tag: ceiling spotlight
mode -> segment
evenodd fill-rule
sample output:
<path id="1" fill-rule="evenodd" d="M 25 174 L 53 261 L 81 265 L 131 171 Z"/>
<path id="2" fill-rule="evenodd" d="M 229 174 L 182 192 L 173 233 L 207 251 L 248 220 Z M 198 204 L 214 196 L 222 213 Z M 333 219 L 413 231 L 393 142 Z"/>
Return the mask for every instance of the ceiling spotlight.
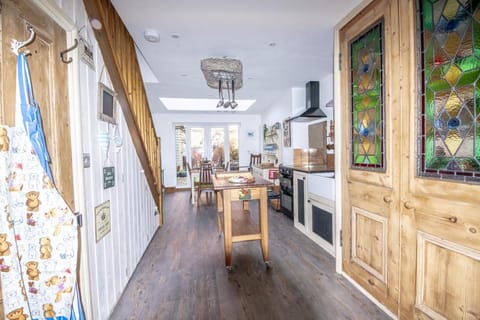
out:
<path id="1" fill-rule="evenodd" d="M 153 29 L 146 29 L 144 32 L 144 38 L 149 42 L 155 43 L 160 41 L 160 36 L 158 31 Z"/>

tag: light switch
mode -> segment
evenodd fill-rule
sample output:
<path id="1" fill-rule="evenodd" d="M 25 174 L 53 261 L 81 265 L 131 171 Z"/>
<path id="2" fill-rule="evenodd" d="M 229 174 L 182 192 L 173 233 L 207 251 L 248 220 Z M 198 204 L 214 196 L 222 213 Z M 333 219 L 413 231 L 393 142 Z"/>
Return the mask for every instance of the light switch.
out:
<path id="1" fill-rule="evenodd" d="M 90 154 L 88 153 L 84 153 L 83 156 L 83 167 L 85 168 L 89 168 L 90 166 Z"/>

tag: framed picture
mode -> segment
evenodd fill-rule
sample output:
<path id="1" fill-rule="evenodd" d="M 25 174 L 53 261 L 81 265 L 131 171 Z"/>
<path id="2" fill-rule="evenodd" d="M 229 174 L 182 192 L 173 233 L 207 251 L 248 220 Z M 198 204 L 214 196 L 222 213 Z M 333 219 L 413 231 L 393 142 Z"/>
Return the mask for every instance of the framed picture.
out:
<path id="1" fill-rule="evenodd" d="M 98 88 L 99 88 L 98 109 L 98 116 L 99 120 L 105 121 L 116 125 L 116 114 L 115 110 L 116 110 L 115 106 L 116 102 L 115 96 L 116 96 L 115 92 L 104 84 L 100 82 Z"/>
<path id="2" fill-rule="evenodd" d="M 291 147 L 291 136 L 290 121 L 291 120 L 287 119 L 283 121 L 283 137 L 284 147 Z"/>

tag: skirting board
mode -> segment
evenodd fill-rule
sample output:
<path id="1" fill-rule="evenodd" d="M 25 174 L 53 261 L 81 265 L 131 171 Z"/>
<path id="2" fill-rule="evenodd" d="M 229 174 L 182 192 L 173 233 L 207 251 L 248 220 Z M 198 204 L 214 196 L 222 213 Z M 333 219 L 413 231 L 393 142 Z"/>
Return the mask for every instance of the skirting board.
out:
<path id="1" fill-rule="evenodd" d="M 382 304 L 366 290 L 358 284 L 344 272 L 342 272 L 341 275 L 346 278 L 349 282 L 363 294 L 376 305 L 390 317 L 394 320 L 398 320 L 397 316 L 394 314 Z"/>

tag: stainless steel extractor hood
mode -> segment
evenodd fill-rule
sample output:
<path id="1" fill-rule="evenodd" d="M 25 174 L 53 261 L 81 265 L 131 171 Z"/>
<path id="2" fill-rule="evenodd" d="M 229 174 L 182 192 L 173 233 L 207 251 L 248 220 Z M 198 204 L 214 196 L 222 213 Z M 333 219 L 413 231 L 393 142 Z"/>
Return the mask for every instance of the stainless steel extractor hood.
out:
<path id="1" fill-rule="evenodd" d="M 306 106 L 305 110 L 298 114 L 290 118 L 290 121 L 303 122 L 313 121 L 314 120 L 327 117 L 325 113 L 320 109 L 319 100 L 320 100 L 319 91 L 319 81 L 311 81 L 306 84 Z"/>

